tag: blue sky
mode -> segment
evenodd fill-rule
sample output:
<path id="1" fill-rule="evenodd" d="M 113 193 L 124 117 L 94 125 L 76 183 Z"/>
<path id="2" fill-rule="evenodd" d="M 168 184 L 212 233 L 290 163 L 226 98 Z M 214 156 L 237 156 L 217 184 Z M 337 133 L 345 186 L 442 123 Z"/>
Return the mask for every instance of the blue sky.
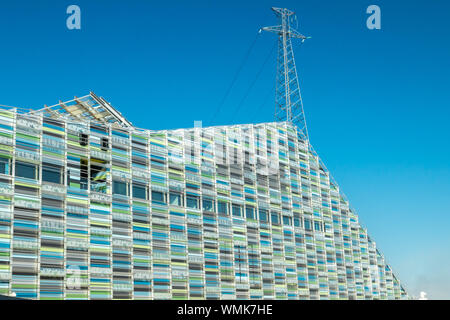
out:
<path id="1" fill-rule="evenodd" d="M 37 108 L 87 94 L 91 90 L 105 98 L 136 126 L 151 129 L 193 127 L 193 120 L 203 120 L 203 126 L 272 121 L 274 112 L 273 89 L 276 66 L 274 53 L 270 53 L 276 37 L 272 34 L 256 35 L 260 27 L 277 24 L 270 6 L 286 7 L 297 12 L 300 32 L 313 37 L 300 46 L 295 44 L 296 59 L 311 142 L 359 214 L 360 218 L 409 292 L 416 295 L 425 290 L 430 298 L 450 299 L 450 201 L 449 130 L 450 108 L 450 27 L 448 21 L 450 3 L 444 0 L 428 1 L 331 1 L 233 1 L 102 1 L 0 1 L 0 104 L 21 107 Z M 81 30 L 67 30 L 66 25 L 66 7 L 75 3 L 81 7 Z M 213 117 L 250 45 L 257 36 L 255 46 L 217 117 Z M 366 9 L 371 3 L 381 7 L 381 30 L 368 30 Z M 248 91 L 242 107 L 236 109 Z M 255 86 L 247 90 L 256 78 Z"/>

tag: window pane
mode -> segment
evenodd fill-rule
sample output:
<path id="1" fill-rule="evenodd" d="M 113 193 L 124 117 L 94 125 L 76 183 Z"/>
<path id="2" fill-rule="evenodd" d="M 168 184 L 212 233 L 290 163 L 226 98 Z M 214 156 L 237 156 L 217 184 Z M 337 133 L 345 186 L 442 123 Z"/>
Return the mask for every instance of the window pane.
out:
<path id="1" fill-rule="evenodd" d="M 15 167 L 15 175 L 19 177 L 22 177 L 32 179 L 36 179 L 36 167 L 37 169 L 36 165 L 25 163 L 20 162 L 16 162 Z"/>
<path id="2" fill-rule="evenodd" d="M 198 209 L 198 197 L 192 196 L 187 196 L 186 204 L 188 208 L 191 208 Z"/>
<path id="3" fill-rule="evenodd" d="M 213 202 L 214 204 L 213 200 L 207 199 L 203 199 L 202 204 L 203 210 L 208 211 L 214 211 L 214 207 Z"/>
<path id="4" fill-rule="evenodd" d="M 227 215 L 228 213 L 228 207 L 226 202 L 220 202 L 219 200 L 218 205 L 218 211 L 219 213 Z"/>
<path id="5" fill-rule="evenodd" d="M 113 194 L 126 195 L 127 195 L 127 184 L 124 182 L 117 181 L 113 181 Z"/>
<path id="6" fill-rule="evenodd" d="M 316 221 L 314 221 L 314 229 L 317 231 L 321 231 L 321 227 L 320 222 Z"/>
<path id="7" fill-rule="evenodd" d="M 279 224 L 279 215 L 277 213 L 273 212 L 271 214 L 271 218 L 272 224 Z"/>
<path id="8" fill-rule="evenodd" d="M 141 185 L 135 184 L 134 183 L 132 188 L 133 194 L 133 196 L 134 198 L 147 199 L 146 191 L 146 187 Z"/>
<path id="9" fill-rule="evenodd" d="M 164 193 L 156 191 L 152 191 L 152 202 L 161 203 L 165 203 L 165 200 Z"/>
<path id="10" fill-rule="evenodd" d="M 42 171 L 42 181 L 43 181 L 60 184 L 62 183 L 62 179 L 61 168 L 59 167 L 53 167 L 43 166 Z"/>
<path id="11" fill-rule="evenodd" d="M 311 221 L 308 219 L 304 219 L 304 225 L 306 230 L 312 230 L 311 225 Z"/>
<path id="12" fill-rule="evenodd" d="M 6 162 L 1 161 L 0 164 L 0 173 L 4 174 L 8 174 L 8 166 Z"/>
<path id="13" fill-rule="evenodd" d="M 98 192 L 106 193 L 107 191 L 107 165 L 106 161 L 100 159 L 92 158 L 91 157 L 90 170 L 90 183 L 91 190 Z"/>
<path id="14" fill-rule="evenodd" d="M 109 147 L 109 142 L 108 138 L 104 137 L 102 137 L 101 140 L 101 146 L 102 150 L 107 150 Z"/>
<path id="15" fill-rule="evenodd" d="M 250 219 L 254 219 L 255 218 L 254 215 L 254 208 L 252 207 L 246 207 L 246 217 Z"/>
<path id="16" fill-rule="evenodd" d="M 0 173 L 5 174 L 10 174 L 10 158 L 0 157 Z"/>
<path id="17" fill-rule="evenodd" d="M 181 206 L 181 195 L 177 193 L 170 193 L 170 197 L 169 200 L 171 205 Z"/>
<path id="18" fill-rule="evenodd" d="M 233 216 L 242 216 L 241 210 L 241 206 L 237 205 L 232 205 L 232 210 Z"/>
<path id="19" fill-rule="evenodd" d="M 286 225 L 290 226 L 291 224 L 291 217 L 283 216 L 283 224 Z"/>
<path id="20" fill-rule="evenodd" d="M 88 186 L 88 173 L 89 175 L 88 168 L 88 159 L 84 158 L 81 158 L 80 161 L 80 176 L 79 181 L 80 189 L 87 190 Z"/>
<path id="21" fill-rule="evenodd" d="M 260 221 L 265 222 L 267 222 L 268 221 L 267 212 L 266 210 L 260 209 L 259 211 Z"/>
<path id="22" fill-rule="evenodd" d="M 88 143 L 88 135 L 83 133 L 79 133 L 79 144 L 82 146 L 86 146 Z"/>

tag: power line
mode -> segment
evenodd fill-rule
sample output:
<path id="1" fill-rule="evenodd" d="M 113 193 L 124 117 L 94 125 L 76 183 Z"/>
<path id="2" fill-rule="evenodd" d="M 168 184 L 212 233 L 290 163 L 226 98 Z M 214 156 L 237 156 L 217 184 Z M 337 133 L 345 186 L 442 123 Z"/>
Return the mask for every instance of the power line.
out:
<path id="1" fill-rule="evenodd" d="M 240 102 L 237 108 L 234 113 L 232 118 L 231 123 L 233 122 L 240 109 L 245 101 L 251 90 L 259 78 L 264 68 L 272 54 L 277 44 L 276 42 L 275 42 L 271 50 L 267 56 L 263 64 L 258 72 L 256 76 L 247 90 Z"/>
<path id="2" fill-rule="evenodd" d="M 275 83 L 270 90 L 268 90 L 266 95 L 263 100 L 263 101 L 257 109 L 252 120 L 252 123 L 256 123 L 255 122 L 257 115 L 259 115 L 260 111 L 264 109 L 263 108 L 267 103 L 268 102 L 271 95 L 274 94 L 275 87 Z"/>
<path id="3" fill-rule="evenodd" d="M 230 93 L 240 73 L 248 59 L 253 48 L 258 38 L 261 33 L 260 30 L 259 30 L 250 46 L 247 51 L 241 63 L 234 76 L 234 77 L 225 94 L 215 111 L 210 121 L 210 123 L 216 118 Z"/>

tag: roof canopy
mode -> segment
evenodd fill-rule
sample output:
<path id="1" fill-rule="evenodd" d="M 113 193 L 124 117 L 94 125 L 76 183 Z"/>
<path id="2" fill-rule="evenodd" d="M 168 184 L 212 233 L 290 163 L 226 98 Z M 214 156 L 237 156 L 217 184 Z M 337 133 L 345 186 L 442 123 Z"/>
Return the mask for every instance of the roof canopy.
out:
<path id="1" fill-rule="evenodd" d="M 64 102 L 60 101 L 58 104 L 51 106 L 46 106 L 43 108 L 38 110 L 30 111 L 29 114 L 37 114 L 41 113 L 45 116 L 55 118 L 71 119 L 81 121 L 92 121 L 122 127 L 130 127 L 133 125 L 121 115 L 122 114 L 113 107 L 103 98 L 96 95 L 92 92 L 88 93 L 90 94 L 79 98 L 77 96 L 72 100 Z"/>

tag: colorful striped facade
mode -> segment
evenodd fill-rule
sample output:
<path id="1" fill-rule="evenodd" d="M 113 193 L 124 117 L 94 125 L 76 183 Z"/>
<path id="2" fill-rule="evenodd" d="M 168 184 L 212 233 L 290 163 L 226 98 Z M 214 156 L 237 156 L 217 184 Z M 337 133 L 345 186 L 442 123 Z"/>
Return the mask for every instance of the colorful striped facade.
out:
<path id="1" fill-rule="evenodd" d="M 51 116 L 44 114 L 21 113 L 15 109 L 0 109 L 0 294 L 33 299 L 395 299 L 408 298 L 406 293 L 356 215 L 309 144 L 299 138 L 295 128 L 285 122 L 174 130 L 154 131 Z"/>

